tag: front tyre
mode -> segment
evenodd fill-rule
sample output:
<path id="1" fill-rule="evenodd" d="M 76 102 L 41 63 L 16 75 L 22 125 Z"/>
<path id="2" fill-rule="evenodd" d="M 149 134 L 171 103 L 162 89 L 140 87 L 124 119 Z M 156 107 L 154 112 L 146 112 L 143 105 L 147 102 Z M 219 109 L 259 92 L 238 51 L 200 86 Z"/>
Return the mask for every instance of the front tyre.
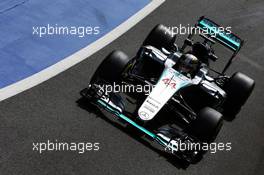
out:
<path id="1" fill-rule="evenodd" d="M 222 114 L 215 110 L 209 107 L 204 107 L 206 108 L 201 109 L 198 114 L 196 119 L 190 123 L 190 125 L 186 128 L 188 133 L 199 140 L 199 141 L 207 143 L 213 142 L 218 134 L 221 128 L 223 123 Z"/>

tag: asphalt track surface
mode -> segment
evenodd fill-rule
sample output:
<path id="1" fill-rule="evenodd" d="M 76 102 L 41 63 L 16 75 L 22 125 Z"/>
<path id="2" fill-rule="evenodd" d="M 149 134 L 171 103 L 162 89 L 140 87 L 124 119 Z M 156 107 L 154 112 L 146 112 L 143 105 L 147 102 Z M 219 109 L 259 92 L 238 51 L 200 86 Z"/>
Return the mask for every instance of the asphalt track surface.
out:
<path id="1" fill-rule="evenodd" d="M 61 174 L 65 175 L 84 174 L 182 174 L 231 174 L 245 175 L 254 174 L 264 174 L 264 139 L 263 134 L 264 120 L 263 116 L 264 112 L 263 104 L 264 100 L 263 91 L 264 85 L 263 76 L 264 70 L 263 47 L 264 39 L 263 35 L 264 21 L 264 2 L 260 0 L 245 1 L 237 0 L 229 1 L 225 0 L 219 1 L 203 0 L 199 1 L 189 0 L 171 0 L 166 2 L 159 8 L 124 35 L 97 53 L 65 72 L 33 88 L 0 103 L 0 175 L 45 174 Z M 226 26 L 232 26 L 233 31 L 245 39 L 246 43 L 239 55 L 239 60 L 231 67 L 230 72 L 240 70 L 255 79 L 256 87 L 251 97 L 234 122 L 225 122 L 217 141 L 226 142 L 232 142 L 232 150 L 228 152 L 218 152 L 214 154 L 207 154 L 201 162 L 184 169 L 171 162 L 139 141 L 95 113 L 79 107 L 76 102 L 80 98 L 79 91 L 87 85 L 89 79 L 99 64 L 108 53 L 114 49 L 120 49 L 126 51 L 130 57 L 134 55 L 144 38 L 152 27 L 158 23 L 163 23 L 171 26 L 181 24 L 193 24 L 198 17 L 205 15 Z M 96 152 L 88 152 L 81 154 L 74 152 L 46 152 L 42 154 L 32 151 L 32 142 L 40 142 L 55 139 L 66 142 L 100 142 L 100 150 Z"/>

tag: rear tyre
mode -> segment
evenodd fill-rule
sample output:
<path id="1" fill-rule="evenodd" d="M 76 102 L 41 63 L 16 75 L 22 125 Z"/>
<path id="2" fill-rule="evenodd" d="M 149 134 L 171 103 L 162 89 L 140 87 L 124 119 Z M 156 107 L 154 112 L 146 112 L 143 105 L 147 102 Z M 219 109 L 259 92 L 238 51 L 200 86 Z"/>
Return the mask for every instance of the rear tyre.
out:
<path id="1" fill-rule="evenodd" d="M 190 124 L 186 129 L 187 130 L 186 132 L 193 136 L 202 142 L 209 143 L 214 141 L 219 132 L 221 128 L 223 123 L 222 114 L 215 110 L 209 107 L 204 107 L 206 108 L 201 109 L 198 114 L 196 119 L 192 122 Z"/>
<path id="2" fill-rule="evenodd" d="M 155 26 L 146 38 L 143 43 L 144 46 L 149 45 L 153 46 L 159 49 L 160 49 L 164 48 L 169 51 L 172 49 L 173 49 L 175 40 L 176 39 L 176 35 L 173 35 L 172 31 L 167 27 L 161 24 L 157 24 L 159 25 Z"/>
<path id="3" fill-rule="evenodd" d="M 223 113 L 224 115 L 226 120 L 233 120 L 240 110 L 241 108 L 245 103 L 252 92 L 254 88 L 255 84 L 254 80 L 250 78 L 244 74 L 239 72 L 238 72 L 234 74 L 233 75 L 224 87 L 224 89 L 227 94 L 227 98 L 223 106 Z"/>
<path id="4" fill-rule="evenodd" d="M 91 79 L 90 84 L 92 84 L 96 83 L 99 79 L 104 79 L 102 80 L 106 81 L 111 84 L 115 82 L 115 83 L 119 83 L 120 82 L 122 78 L 122 74 L 126 67 L 129 61 L 129 58 L 124 52 L 120 51 L 117 50 L 112 52 L 104 59 L 95 72 Z"/>

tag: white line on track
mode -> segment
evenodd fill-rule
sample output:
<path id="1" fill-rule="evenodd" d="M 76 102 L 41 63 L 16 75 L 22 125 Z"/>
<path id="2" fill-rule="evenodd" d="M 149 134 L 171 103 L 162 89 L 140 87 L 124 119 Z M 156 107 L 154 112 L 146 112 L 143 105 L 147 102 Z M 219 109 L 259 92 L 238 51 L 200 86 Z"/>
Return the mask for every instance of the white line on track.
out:
<path id="1" fill-rule="evenodd" d="M 110 32 L 101 38 L 90 44 L 86 47 L 53 65 L 29 77 L 1 89 L 0 90 L 0 101 L 4 100 L 17 94 L 33 87 L 51 78 L 64 71 L 85 59 L 101 49 L 116 39 L 127 31 L 139 22 L 153 11 L 162 4 L 166 0 L 153 0 L 149 4 L 127 20 L 115 28 Z"/>

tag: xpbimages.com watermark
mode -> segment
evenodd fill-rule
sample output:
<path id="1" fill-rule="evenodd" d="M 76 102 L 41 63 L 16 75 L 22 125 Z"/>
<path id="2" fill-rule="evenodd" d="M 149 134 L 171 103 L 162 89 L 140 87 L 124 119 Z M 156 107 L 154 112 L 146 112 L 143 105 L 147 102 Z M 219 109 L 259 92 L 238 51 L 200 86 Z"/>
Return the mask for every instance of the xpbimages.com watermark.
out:
<path id="1" fill-rule="evenodd" d="M 192 26 L 190 24 L 186 25 L 179 24 L 178 26 L 172 26 L 166 27 L 166 33 L 170 33 L 172 36 L 176 35 L 180 35 L 199 34 L 208 35 L 208 34 L 213 37 L 217 37 L 215 36 L 220 33 L 226 33 L 224 34 L 228 35 L 232 33 L 231 29 L 233 28 L 231 27 L 224 27 L 218 26 L 220 27 L 214 27 L 206 28 L 202 29 L 198 27 Z"/>
<path id="2" fill-rule="evenodd" d="M 32 35 L 34 35 L 40 37 L 55 35 L 60 35 L 65 36 L 69 35 L 74 36 L 81 38 L 91 35 L 96 35 L 100 34 L 100 27 L 98 26 L 61 26 L 57 24 L 54 25 L 48 24 L 45 26 L 33 26 L 32 29 Z"/>
<path id="3" fill-rule="evenodd" d="M 165 151 L 168 151 L 174 153 L 174 152 L 183 151 L 181 152 L 188 151 L 208 151 L 213 154 L 219 151 L 231 151 L 232 147 L 232 143 L 231 142 L 223 143 L 222 142 L 216 143 L 217 142 L 209 143 L 202 143 L 182 142 L 181 140 L 177 140 L 179 141 L 171 142 L 165 147 Z"/>
<path id="4" fill-rule="evenodd" d="M 52 141 L 48 140 L 44 142 L 33 142 L 32 145 L 32 150 L 41 154 L 45 152 L 60 151 L 71 151 L 76 152 L 80 154 L 91 151 L 99 151 L 100 147 L 100 143 L 96 142 L 59 142 L 58 140 Z"/>
<path id="5" fill-rule="evenodd" d="M 112 84 L 103 84 L 99 85 L 99 88 L 105 92 L 106 94 L 113 93 L 120 93 L 118 92 L 127 93 L 146 93 L 144 94 L 149 95 L 154 87 L 156 86 L 154 85 L 148 85 L 150 84 L 142 85 L 139 84 L 135 85 L 122 83 L 120 84 L 116 84 L 115 82 Z"/>

